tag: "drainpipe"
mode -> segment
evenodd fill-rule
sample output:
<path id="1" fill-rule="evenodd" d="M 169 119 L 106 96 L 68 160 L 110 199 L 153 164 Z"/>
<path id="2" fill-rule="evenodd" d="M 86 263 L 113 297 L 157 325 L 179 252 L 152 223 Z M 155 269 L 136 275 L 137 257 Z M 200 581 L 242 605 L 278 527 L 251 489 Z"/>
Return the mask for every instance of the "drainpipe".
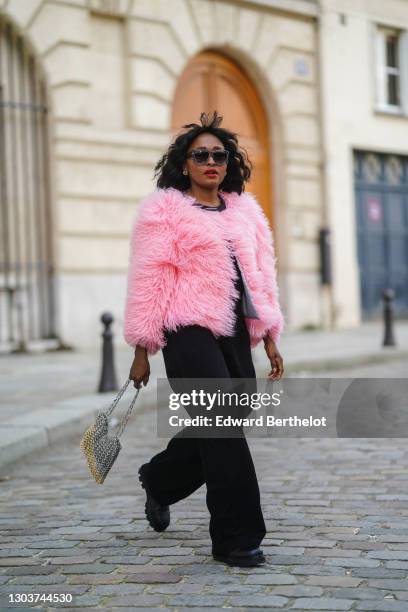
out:
<path id="1" fill-rule="evenodd" d="M 324 63 L 324 49 L 322 19 L 323 10 L 321 0 L 319 0 L 318 6 L 319 10 L 316 23 L 316 47 L 317 51 L 316 66 L 316 72 L 318 80 L 318 117 L 320 117 L 320 151 L 321 155 L 320 172 L 321 198 L 322 202 L 321 215 L 321 227 L 319 233 L 319 239 L 321 270 L 320 279 L 320 300 L 321 312 L 320 317 L 322 325 L 326 329 L 334 329 L 336 322 L 333 291 L 332 266 L 332 253 L 331 234 L 327 172 L 326 126 L 325 122 L 326 114 L 324 90 L 324 77 L 323 73 Z"/>

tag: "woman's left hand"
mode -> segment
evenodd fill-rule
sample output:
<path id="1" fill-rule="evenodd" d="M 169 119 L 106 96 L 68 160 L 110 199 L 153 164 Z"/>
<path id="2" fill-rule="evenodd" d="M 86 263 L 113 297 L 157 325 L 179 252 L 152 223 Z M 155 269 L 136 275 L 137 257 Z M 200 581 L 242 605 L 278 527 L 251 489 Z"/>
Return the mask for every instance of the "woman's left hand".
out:
<path id="1" fill-rule="evenodd" d="M 266 338 L 264 338 L 264 344 L 266 353 L 270 361 L 272 368 L 267 377 L 274 380 L 278 380 L 282 377 L 284 370 L 283 363 L 283 359 L 273 339 L 269 336 Z"/>

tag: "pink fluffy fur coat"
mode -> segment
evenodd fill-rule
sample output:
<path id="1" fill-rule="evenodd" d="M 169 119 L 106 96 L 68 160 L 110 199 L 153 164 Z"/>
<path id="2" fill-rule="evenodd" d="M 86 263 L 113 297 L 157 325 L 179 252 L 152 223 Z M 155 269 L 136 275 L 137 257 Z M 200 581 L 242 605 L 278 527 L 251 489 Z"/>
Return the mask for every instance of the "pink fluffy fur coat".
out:
<path id="1" fill-rule="evenodd" d="M 220 191 L 228 208 L 220 212 L 207 211 L 192 205 L 194 198 L 174 188 L 158 189 L 144 198 L 138 207 L 132 227 L 124 320 L 124 340 L 132 347 L 139 345 L 146 347 L 148 354 L 154 354 L 165 345 L 164 329 L 176 330 L 179 326 L 196 324 L 209 328 L 215 336 L 233 335 L 235 319 L 233 299 L 238 296 L 234 283 L 236 272 L 230 250 L 231 246 L 239 262 L 259 318 L 244 318 L 250 337 L 251 347 L 255 347 L 265 335 L 270 335 L 277 343 L 284 325 L 284 319 L 279 303 L 279 294 L 276 276 L 276 262 L 272 232 L 266 216 L 254 195 L 247 192 L 241 194 Z"/>

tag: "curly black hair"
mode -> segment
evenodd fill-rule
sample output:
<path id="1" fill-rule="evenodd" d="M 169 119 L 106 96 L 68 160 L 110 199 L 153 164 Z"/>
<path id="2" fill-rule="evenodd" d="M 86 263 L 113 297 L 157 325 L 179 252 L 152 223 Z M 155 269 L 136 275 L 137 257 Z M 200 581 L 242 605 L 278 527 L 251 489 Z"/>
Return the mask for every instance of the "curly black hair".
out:
<path id="1" fill-rule="evenodd" d="M 182 128 L 191 128 L 186 131 L 179 133 L 173 143 L 171 143 L 167 151 L 158 162 L 155 167 L 154 177 L 157 177 L 157 188 L 164 188 L 172 187 L 185 192 L 190 186 L 190 177 L 183 174 L 183 167 L 189 147 L 196 137 L 207 132 L 216 136 L 223 144 L 225 148 L 230 152 L 226 176 L 218 188 L 226 192 L 236 192 L 240 195 L 245 189 L 245 183 L 251 177 L 252 164 L 248 158 L 246 151 L 238 145 L 238 135 L 224 128 L 218 127 L 224 118 L 214 111 L 211 120 L 207 113 L 203 112 L 200 116 L 201 125 L 196 123 L 186 124 Z"/>

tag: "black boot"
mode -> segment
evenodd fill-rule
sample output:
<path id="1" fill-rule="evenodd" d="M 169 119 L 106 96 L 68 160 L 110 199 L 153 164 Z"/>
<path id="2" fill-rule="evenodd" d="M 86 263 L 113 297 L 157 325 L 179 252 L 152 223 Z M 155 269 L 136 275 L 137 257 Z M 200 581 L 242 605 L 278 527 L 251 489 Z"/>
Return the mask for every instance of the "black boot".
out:
<path id="1" fill-rule="evenodd" d="M 153 498 L 150 492 L 147 480 L 145 463 L 139 469 L 139 479 L 146 492 L 145 513 L 148 521 L 150 525 L 155 531 L 160 532 L 164 531 L 170 524 L 170 511 L 168 505 L 162 506 Z"/>
<path id="2" fill-rule="evenodd" d="M 265 563 L 265 558 L 263 552 L 258 548 L 254 549 L 248 550 L 239 550 L 233 551 L 227 554 L 217 554 L 213 553 L 213 558 L 218 561 L 220 561 L 232 566 L 247 567 L 252 567 L 260 565 Z"/>

